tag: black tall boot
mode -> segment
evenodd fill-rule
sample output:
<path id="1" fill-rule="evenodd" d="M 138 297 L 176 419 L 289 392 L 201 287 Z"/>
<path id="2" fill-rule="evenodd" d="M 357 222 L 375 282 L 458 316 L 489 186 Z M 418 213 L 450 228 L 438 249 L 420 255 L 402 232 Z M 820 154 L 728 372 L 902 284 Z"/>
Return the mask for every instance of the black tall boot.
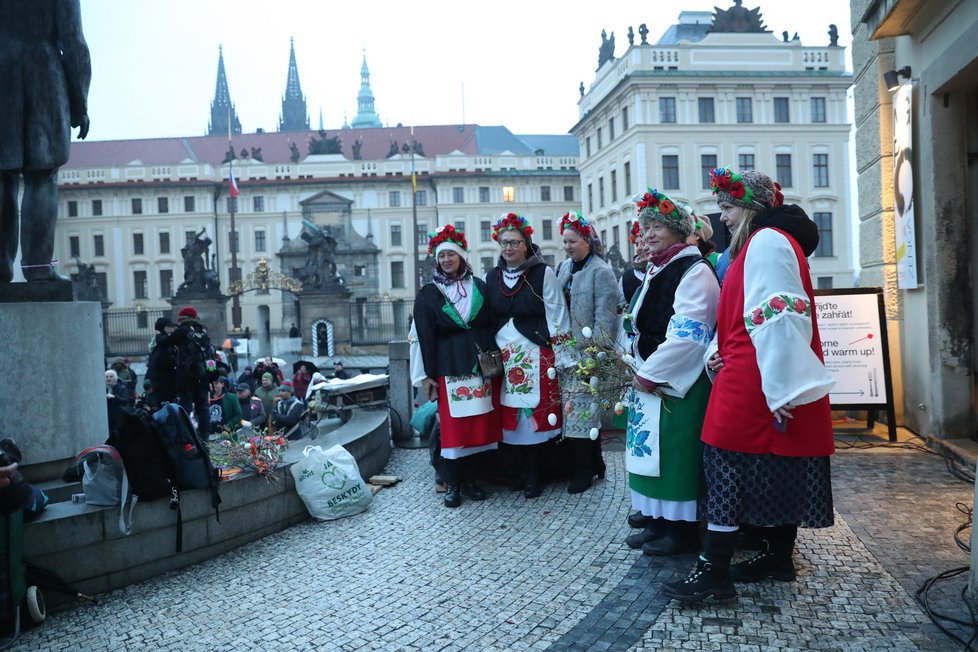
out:
<path id="1" fill-rule="evenodd" d="M 591 487 L 594 472 L 592 469 L 593 460 L 592 447 L 592 441 L 588 439 L 576 438 L 571 438 L 567 441 L 572 447 L 574 466 L 574 474 L 572 479 L 568 486 L 567 491 L 570 494 L 576 494 L 584 492 Z"/>
<path id="2" fill-rule="evenodd" d="M 484 491 L 474 480 L 475 475 L 474 460 L 470 457 L 465 457 L 457 460 L 460 467 L 460 486 L 462 495 L 467 498 L 476 501 L 483 501 L 487 497 Z"/>
<path id="3" fill-rule="evenodd" d="M 646 544 L 654 540 L 664 536 L 667 532 L 668 522 L 662 518 L 655 518 L 648 516 L 647 525 L 640 531 L 632 534 L 626 537 L 625 542 L 631 549 L 641 549 Z"/>
<path id="4" fill-rule="evenodd" d="M 442 458 L 441 470 L 446 489 L 443 497 L 444 505 L 450 508 L 458 507 L 461 503 L 460 475 L 459 460 Z"/>
<path id="5" fill-rule="evenodd" d="M 524 449 L 524 475 L 525 479 L 524 496 L 528 499 L 539 497 L 542 492 L 541 477 L 540 479 L 541 448 L 547 444 L 535 444 L 521 447 Z"/>
<path id="6" fill-rule="evenodd" d="M 602 452 L 602 441 L 600 436 L 591 442 L 591 455 L 592 469 L 599 479 L 604 479 L 606 474 L 606 465 L 603 459 Z"/>
<path id="7" fill-rule="evenodd" d="M 667 526 L 665 535 L 644 543 L 641 547 L 643 554 L 651 556 L 669 556 L 696 552 L 699 548 L 699 523 L 683 521 L 665 521 Z"/>
<path id="8" fill-rule="evenodd" d="M 718 600 L 730 599 L 736 597 L 736 590 L 730 576 L 730 563 L 736 544 L 737 532 L 720 532 L 707 530 L 703 540 L 703 550 L 698 559 L 696 566 L 685 579 L 676 582 L 664 583 L 662 591 L 663 595 L 681 602 L 700 602 L 712 597 Z"/>
<path id="9" fill-rule="evenodd" d="M 797 525 L 785 526 L 758 528 L 762 544 L 761 552 L 746 560 L 733 565 L 730 569 L 731 578 L 736 582 L 754 582 L 766 579 L 773 579 L 781 581 L 794 581 L 796 577 L 792 556 L 797 532 Z"/>

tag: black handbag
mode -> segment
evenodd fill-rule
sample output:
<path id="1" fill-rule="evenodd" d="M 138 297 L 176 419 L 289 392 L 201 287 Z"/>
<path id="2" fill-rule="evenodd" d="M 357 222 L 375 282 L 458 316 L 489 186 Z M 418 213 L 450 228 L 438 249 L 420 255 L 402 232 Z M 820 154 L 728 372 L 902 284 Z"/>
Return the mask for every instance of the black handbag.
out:
<path id="1" fill-rule="evenodd" d="M 482 374 L 485 379 L 489 379 L 501 376 L 503 372 L 502 352 L 498 349 L 483 352 L 480 348 L 478 355 L 478 362 Z"/>

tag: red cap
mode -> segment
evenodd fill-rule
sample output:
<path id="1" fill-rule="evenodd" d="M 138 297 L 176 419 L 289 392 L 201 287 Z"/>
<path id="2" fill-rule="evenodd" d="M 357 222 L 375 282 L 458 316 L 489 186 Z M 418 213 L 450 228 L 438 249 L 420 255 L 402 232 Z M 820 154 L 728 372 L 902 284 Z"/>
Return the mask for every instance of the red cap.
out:
<path id="1" fill-rule="evenodd" d="M 177 316 L 177 320 L 181 321 L 185 319 L 196 319 L 198 316 L 196 309 L 190 306 L 186 306 L 179 311 Z"/>

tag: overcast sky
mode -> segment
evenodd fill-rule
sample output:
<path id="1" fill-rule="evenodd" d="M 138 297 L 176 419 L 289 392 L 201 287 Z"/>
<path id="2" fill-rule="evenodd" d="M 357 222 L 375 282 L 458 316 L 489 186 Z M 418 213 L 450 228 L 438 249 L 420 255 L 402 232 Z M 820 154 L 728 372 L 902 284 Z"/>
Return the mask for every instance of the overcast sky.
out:
<path id="1" fill-rule="evenodd" d="M 653 44 L 684 10 L 712 11 L 715 4 L 728 9 L 730 0 L 615 0 L 608 2 L 501 0 L 486 3 L 435 0 L 395 1 L 216 0 L 82 0 L 83 26 L 92 55 L 93 77 L 89 98 L 90 140 L 202 135 L 206 130 L 215 87 L 218 47 L 222 44 L 229 86 L 244 132 L 277 129 L 287 70 L 290 37 L 294 38 L 298 69 L 313 128 L 318 127 L 321 109 L 325 128 L 337 128 L 355 116 L 362 54 L 365 48 L 377 110 L 384 124 L 455 124 L 504 125 L 517 134 L 564 133 L 577 121 L 578 84 L 593 82 L 602 28 L 615 35 L 618 57 L 628 48 L 627 29 L 645 23 Z M 818 3 L 772 0 L 761 3 L 745 0 L 744 7 L 760 7 L 766 25 L 780 40 L 782 32 L 798 33 L 804 46 L 828 45 L 828 24 L 837 24 L 840 46 L 851 45 L 849 0 L 824 0 Z"/>

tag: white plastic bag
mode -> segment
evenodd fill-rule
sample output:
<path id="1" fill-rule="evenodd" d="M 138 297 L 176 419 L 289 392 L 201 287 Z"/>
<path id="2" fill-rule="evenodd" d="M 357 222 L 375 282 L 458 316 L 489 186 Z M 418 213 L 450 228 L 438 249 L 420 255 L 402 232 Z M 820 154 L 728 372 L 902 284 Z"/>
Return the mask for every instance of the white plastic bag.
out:
<path id="1" fill-rule="evenodd" d="M 365 511 L 372 500 L 372 496 L 366 484 L 361 478 L 355 458 L 340 445 L 336 445 L 325 451 L 319 446 L 308 446 L 303 450 L 304 457 L 290 467 L 295 482 L 296 490 L 312 517 L 322 520 L 332 520 Z"/>

